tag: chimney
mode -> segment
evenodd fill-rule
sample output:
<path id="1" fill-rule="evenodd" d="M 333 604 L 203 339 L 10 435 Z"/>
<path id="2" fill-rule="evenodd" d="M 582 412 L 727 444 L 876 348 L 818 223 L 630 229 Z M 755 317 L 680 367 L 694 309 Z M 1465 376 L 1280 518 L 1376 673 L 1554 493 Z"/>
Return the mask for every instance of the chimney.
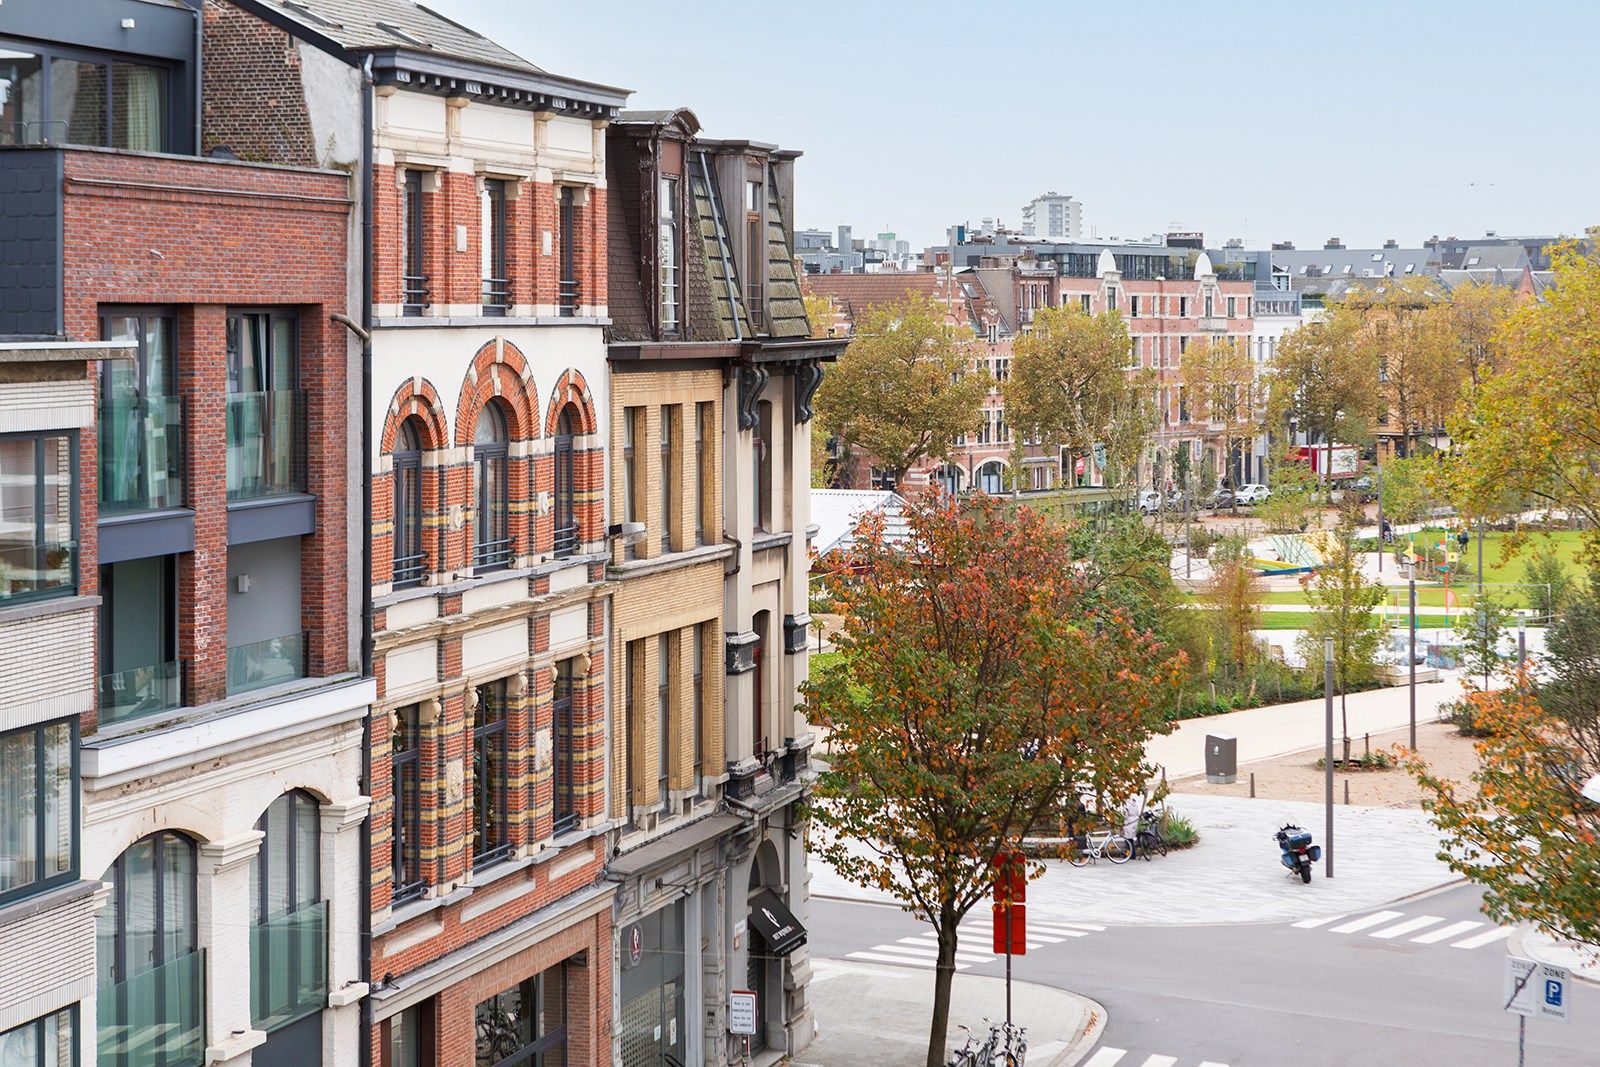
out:
<path id="1" fill-rule="evenodd" d="M 1344 246 L 1341 240 L 1337 237 L 1330 237 L 1324 245 L 1325 250 L 1342 250 Z"/>
<path id="2" fill-rule="evenodd" d="M 1291 251 L 1296 249 L 1292 241 L 1283 241 L 1281 242 L 1273 242 L 1271 245 L 1271 251 Z"/>
<path id="3" fill-rule="evenodd" d="M 1392 238 L 1385 241 L 1383 245 L 1383 249 L 1398 249 L 1398 241 Z"/>

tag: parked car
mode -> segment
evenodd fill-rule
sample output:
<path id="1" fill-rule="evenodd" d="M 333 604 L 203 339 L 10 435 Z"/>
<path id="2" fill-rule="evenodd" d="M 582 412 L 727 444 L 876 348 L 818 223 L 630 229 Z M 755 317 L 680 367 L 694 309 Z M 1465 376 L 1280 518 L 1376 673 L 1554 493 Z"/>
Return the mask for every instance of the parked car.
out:
<path id="1" fill-rule="evenodd" d="M 1230 489 L 1218 487 L 1204 499 L 1202 506 L 1207 509 L 1218 510 L 1234 507 L 1235 495 Z"/>
<path id="2" fill-rule="evenodd" d="M 1144 490 L 1138 495 L 1137 507 L 1141 514 L 1148 515 L 1154 514 L 1162 508 L 1162 494 L 1155 490 Z"/>
<path id="3" fill-rule="evenodd" d="M 1240 506 L 1251 506 L 1264 502 L 1270 495 L 1270 491 L 1266 485 L 1258 483 L 1251 483 L 1241 486 L 1235 494 L 1235 503 Z"/>
<path id="4" fill-rule="evenodd" d="M 1175 511 L 1185 510 L 1188 506 L 1188 501 L 1183 489 L 1173 489 L 1167 492 L 1165 505 L 1168 510 Z"/>
<path id="5" fill-rule="evenodd" d="M 1346 493 L 1354 493 L 1361 503 L 1370 503 L 1376 501 L 1378 497 L 1377 487 L 1373 479 L 1367 475 L 1362 475 L 1346 484 L 1344 488 Z"/>

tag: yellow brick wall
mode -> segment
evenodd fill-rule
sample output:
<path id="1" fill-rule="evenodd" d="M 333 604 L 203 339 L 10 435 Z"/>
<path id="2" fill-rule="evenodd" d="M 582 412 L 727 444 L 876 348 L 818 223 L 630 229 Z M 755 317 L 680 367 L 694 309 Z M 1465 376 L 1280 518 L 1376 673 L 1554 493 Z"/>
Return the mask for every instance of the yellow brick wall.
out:
<path id="1" fill-rule="evenodd" d="M 642 497 L 638 511 L 647 527 L 646 538 L 636 546 L 636 558 L 652 558 L 661 555 L 662 507 L 661 406 L 677 406 L 671 452 L 675 508 L 672 551 L 693 547 L 696 541 L 694 500 L 702 498 L 711 543 L 720 543 L 722 536 L 721 493 L 722 378 L 720 369 L 709 368 L 704 370 L 630 371 L 611 374 L 612 523 L 623 522 L 624 421 L 632 408 L 642 409 L 643 433 L 636 427 L 634 440 L 638 466 L 637 491 Z M 710 475 L 708 487 L 699 485 L 697 458 L 692 447 L 699 403 L 712 404 L 705 440 Z"/>

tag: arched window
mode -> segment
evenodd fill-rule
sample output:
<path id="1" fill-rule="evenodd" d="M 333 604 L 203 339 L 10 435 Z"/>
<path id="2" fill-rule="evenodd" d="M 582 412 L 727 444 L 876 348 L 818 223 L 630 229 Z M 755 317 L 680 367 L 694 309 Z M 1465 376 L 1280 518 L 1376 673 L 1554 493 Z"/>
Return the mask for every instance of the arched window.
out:
<path id="1" fill-rule="evenodd" d="M 422 447 L 417 418 L 413 416 L 403 421 L 399 430 L 393 454 L 393 496 L 394 518 L 393 553 L 393 583 L 396 588 L 419 584 L 426 569 L 423 539 Z"/>
<path id="2" fill-rule="evenodd" d="M 569 404 L 560 412 L 554 444 L 554 547 L 557 558 L 569 556 L 575 552 L 581 539 L 575 504 L 576 496 L 574 450 L 573 442 L 576 426 L 575 409 Z"/>
<path id="3" fill-rule="evenodd" d="M 326 998 L 326 905 L 321 895 L 319 814 L 316 800 L 299 789 L 281 795 L 268 807 L 255 826 L 265 834 L 250 866 L 251 936 L 251 1004 L 253 1025 L 270 1033 L 321 1009 Z"/>
<path id="4" fill-rule="evenodd" d="M 474 567 L 480 569 L 495 569 L 507 566 L 512 558 L 512 545 L 509 529 L 509 482 L 506 421 L 497 404 L 491 401 L 481 409 L 475 425 L 474 446 L 476 461 Z"/>
<path id="5" fill-rule="evenodd" d="M 196 903 L 196 849 L 190 838 L 165 830 L 134 843 L 114 863 L 103 878 L 113 886 L 105 907 L 97 918 L 98 1004 L 98 1062 L 106 1067 L 197 1067 L 204 1061 L 203 957 L 198 951 Z"/>

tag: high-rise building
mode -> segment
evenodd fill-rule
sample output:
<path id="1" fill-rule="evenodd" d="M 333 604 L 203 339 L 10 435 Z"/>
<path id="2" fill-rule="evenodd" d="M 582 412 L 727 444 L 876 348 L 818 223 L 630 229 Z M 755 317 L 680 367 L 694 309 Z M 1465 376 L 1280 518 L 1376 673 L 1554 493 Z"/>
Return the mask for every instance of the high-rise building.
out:
<path id="1" fill-rule="evenodd" d="M 1082 203 L 1071 196 L 1059 194 L 1052 190 L 1041 196 L 1036 197 L 1022 208 L 1023 235 L 1045 239 L 1063 241 L 1077 241 L 1083 239 Z"/>

